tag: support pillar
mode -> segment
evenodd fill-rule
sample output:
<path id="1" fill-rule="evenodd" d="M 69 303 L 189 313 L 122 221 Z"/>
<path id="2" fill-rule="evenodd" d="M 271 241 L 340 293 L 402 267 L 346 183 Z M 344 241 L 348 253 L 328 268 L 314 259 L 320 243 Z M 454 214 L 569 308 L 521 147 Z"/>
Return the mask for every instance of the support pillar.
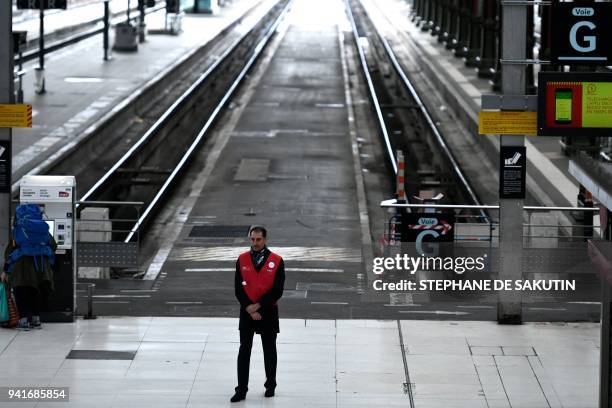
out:
<path id="1" fill-rule="evenodd" d="M 500 266 L 499 279 L 517 280 L 522 279 L 523 233 L 523 198 L 500 198 Z M 501 34 L 502 48 L 502 58 L 506 60 L 525 60 L 525 52 L 527 11 L 525 5 L 505 5 L 502 15 L 503 19 L 502 25 L 503 29 Z M 498 296 L 497 321 L 501 324 L 522 324 L 522 291 L 499 291 Z M 502 92 L 506 95 L 521 95 L 525 89 L 525 66 L 518 64 L 502 64 Z M 515 136 L 501 136 L 501 146 L 524 146 L 524 134 Z"/>
<path id="2" fill-rule="evenodd" d="M 0 1 L 0 104 L 5 104 L 14 103 L 14 60 L 12 26 L 12 1 Z M 9 241 L 10 231 L 11 205 L 11 172 L 8 171 L 8 179 L 5 184 L 7 188 L 0 190 L 0 248 L 4 248 Z M 12 128 L 0 128 L 0 144 L 5 149 L 0 155 L 0 159 L 10 162 L 12 154 Z"/>

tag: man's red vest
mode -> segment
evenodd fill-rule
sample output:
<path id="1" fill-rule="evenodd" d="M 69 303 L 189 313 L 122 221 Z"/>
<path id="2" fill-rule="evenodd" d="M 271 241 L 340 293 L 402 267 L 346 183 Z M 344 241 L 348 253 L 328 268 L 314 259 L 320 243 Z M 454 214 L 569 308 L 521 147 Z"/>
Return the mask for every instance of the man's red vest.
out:
<path id="1" fill-rule="evenodd" d="M 273 288 L 276 272 L 282 259 L 280 256 L 272 252 L 268 256 L 264 264 L 258 272 L 253 264 L 250 252 L 245 252 L 239 256 L 239 263 L 243 287 L 249 299 L 255 303 L 266 293 Z"/>

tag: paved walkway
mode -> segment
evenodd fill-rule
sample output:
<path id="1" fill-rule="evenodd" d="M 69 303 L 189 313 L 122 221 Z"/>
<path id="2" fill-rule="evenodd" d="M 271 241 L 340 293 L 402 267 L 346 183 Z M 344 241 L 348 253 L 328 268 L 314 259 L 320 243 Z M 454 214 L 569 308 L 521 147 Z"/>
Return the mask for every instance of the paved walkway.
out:
<path id="1" fill-rule="evenodd" d="M 47 324 L 42 331 L 19 332 L 6 329 L 0 330 L 0 365 L 5 373 L 0 386 L 70 386 L 70 401 L 66 403 L 2 403 L 2 408 L 59 407 L 227 407 L 236 382 L 235 363 L 238 347 L 237 318 L 205 318 L 119 317 L 63 324 Z M 520 326 L 501 326 L 491 322 L 440 322 L 403 320 L 400 326 L 415 408 L 478 408 L 482 407 L 543 408 L 559 407 L 588 408 L 597 406 L 599 324 L 527 324 Z M 278 340 L 279 360 L 277 397 L 270 399 L 263 398 L 264 367 L 260 343 L 255 340 L 252 357 L 250 390 L 246 401 L 232 406 L 243 407 L 410 407 L 409 396 L 403 392 L 406 380 L 398 320 L 318 320 L 282 319 Z M 127 360 L 113 360 L 108 351 L 133 352 Z M 97 350 L 78 359 L 66 358 L 72 350 Z"/>

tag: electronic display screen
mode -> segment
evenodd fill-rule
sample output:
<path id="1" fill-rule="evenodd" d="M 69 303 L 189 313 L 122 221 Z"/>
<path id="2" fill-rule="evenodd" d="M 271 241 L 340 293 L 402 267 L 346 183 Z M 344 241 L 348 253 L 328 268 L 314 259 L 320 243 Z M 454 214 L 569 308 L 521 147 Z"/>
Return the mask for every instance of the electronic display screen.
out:
<path id="1" fill-rule="evenodd" d="M 555 92 L 555 123 L 568 123 L 572 121 L 572 89 L 557 89 Z"/>

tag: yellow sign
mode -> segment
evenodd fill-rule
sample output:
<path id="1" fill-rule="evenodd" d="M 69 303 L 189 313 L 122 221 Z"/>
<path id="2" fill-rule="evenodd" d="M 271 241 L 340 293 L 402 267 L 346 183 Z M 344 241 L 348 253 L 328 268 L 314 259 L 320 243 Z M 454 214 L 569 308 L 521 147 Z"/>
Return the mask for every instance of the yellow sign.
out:
<path id="1" fill-rule="evenodd" d="M 27 128 L 32 128 L 32 105 L 26 104 L 0 104 L 0 128 L 14 128 L 18 127 Z"/>
<path id="2" fill-rule="evenodd" d="M 582 84 L 583 95 L 582 110 L 582 126 L 589 128 L 607 128 L 612 127 L 612 82 L 586 82 Z"/>
<path id="3" fill-rule="evenodd" d="M 500 135 L 537 135 L 537 112 L 492 111 L 481 111 L 479 114 L 479 134 Z"/>

